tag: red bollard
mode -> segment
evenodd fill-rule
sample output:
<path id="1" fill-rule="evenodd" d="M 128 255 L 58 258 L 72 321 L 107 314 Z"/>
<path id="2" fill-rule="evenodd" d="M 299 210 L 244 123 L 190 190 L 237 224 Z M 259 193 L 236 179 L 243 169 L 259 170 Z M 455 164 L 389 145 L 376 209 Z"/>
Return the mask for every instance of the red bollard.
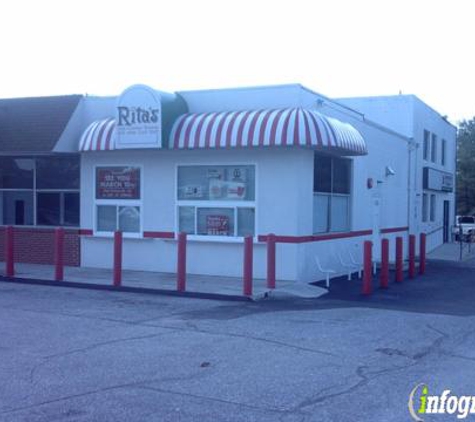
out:
<path id="1" fill-rule="evenodd" d="M 5 230 L 5 268 L 6 272 L 5 273 L 6 277 L 14 277 L 15 272 L 14 265 L 14 230 L 12 226 L 8 226 Z"/>
<path id="2" fill-rule="evenodd" d="M 243 295 L 248 296 L 252 296 L 253 288 L 252 282 L 253 282 L 253 236 L 246 236 L 244 239 L 244 254 L 243 277 Z"/>
<path id="3" fill-rule="evenodd" d="M 276 238 L 275 234 L 269 234 L 267 238 L 267 288 L 271 289 L 275 289 L 276 285 Z"/>
<path id="4" fill-rule="evenodd" d="M 397 237 L 396 240 L 396 282 L 402 282 L 403 280 L 403 238 L 401 237 Z"/>
<path id="5" fill-rule="evenodd" d="M 122 280 L 122 232 L 117 230 L 114 234 L 114 246 L 113 269 L 113 285 L 117 287 L 121 286 Z"/>
<path id="6" fill-rule="evenodd" d="M 64 228 L 60 227 L 55 230 L 55 253 L 54 257 L 55 267 L 55 281 L 63 281 L 64 277 L 64 235 L 65 233 Z"/>
<path id="7" fill-rule="evenodd" d="M 420 252 L 419 257 L 420 261 L 419 270 L 419 274 L 422 275 L 425 273 L 426 261 L 426 237 L 427 237 L 425 233 L 421 233 L 420 236 Z"/>
<path id="8" fill-rule="evenodd" d="M 409 235 L 409 270 L 408 274 L 410 279 L 413 279 L 415 276 L 415 247 L 416 239 L 415 235 Z"/>
<path id="9" fill-rule="evenodd" d="M 373 274 L 372 273 L 372 241 L 364 241 L 364 263 L 363 272 L 364 270 L 363 279 L 363 289 L 362 291 L 363 295 L 370 295 L 372 292 L 372 286 L 371 286 Z"/>
<path id="10" fill-rule="evenodd" d="M 382 239 L 381 246 L 381 261 L 380 284 L 380 288 L 388 288 L 389 278 L 389 239 Z"/>
<path id="11" fill-rule="evenodd" d="M 182 292 L 186 291 L 186 254 L 187 238 L 187 234 L 181 231 L 178 235 L 178 239 L 177 274 L 177 291 Z"/>

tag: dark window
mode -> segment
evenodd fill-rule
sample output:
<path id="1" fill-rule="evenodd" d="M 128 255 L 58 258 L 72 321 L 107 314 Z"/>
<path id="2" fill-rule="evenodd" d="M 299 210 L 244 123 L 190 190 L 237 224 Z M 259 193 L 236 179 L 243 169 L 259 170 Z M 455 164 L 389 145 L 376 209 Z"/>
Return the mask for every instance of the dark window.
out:
<path id="1" fill-rule="evenodd" d="M 37 189 L 79 189 L 80 170 L 79 157 L 46 157 L 44 158 L 37 158 L 36 169 Z"/>
<path id="2" fill-rule="evenodd" d="M 350 194 L 350 163 L 348 160 L 334 159 L 333 162 L 333 193 Z"/>
<path id="3" fill-rule="evenodd" d="M 434 134 L 432 134 L 431 143 L 431 161 L 435 163 L 436 163 L 437 159 L 437 136 Z"/>
<path id="4" fill-rule="evenodd" d="M 79 193 L 64 193 L 64 226 L 79 226 L 79 220 L 80 200 Z"/>
<path id="5" fill-rule="evenodd" d="M 0 192 L 0 216 L 3 215 L 3 220 L 0 218 L 0 224 L 9 225 L 33 225 L 33 191 L 6 191 Z"/>
<path id="6" fill-rule="evenodd" d="M 0 189 L 33 189 L 34 161 L 35 160 L 28 158 L 0 157 Z"/>
<path id="7" fill-rule="evenodd" d="M 446 163 L 446 140 L 444 139 L 442 139 L 441 144 L 441 163 L 444 167 Z"/>
<path id="8" fill-rule="evenodd" d="M 428 160 L 429 156 L 430 144 L 430 132 L 426 130 L 424 130 L 423 149 L 423 158 L 424 160 Z"/>
<path id="9" fill-rule="evenodd" d="M 314 164 L 314 192 L 331 192 L 332 180 L 332 159 L 329 157 L 315 155 Z"/>
<path id="10" fill-rule="evenodd" d="M 342 231 L 349 230 L 350 226 L 350 204 L 351 182 L 351 161 L 339 158 L 315 155 L 314 164 L 314 216 L 313 224 L 315 233 Z"/>
<path id="11" fill-rule="evenodd" d="M 42 192 L 37 194 L 37 224 L 40 225 L 55 226 L 60 225 L 61 211 L 61 200 L 60 193 L 46 193 Z"/>
<path id="12" fill-rule="evenodd" d="M 79 193 L 75 192 L 37 192 L 37 225 L 54 226 L 58 226 L 62 225 L 67 226 L 79 226 Z"/>

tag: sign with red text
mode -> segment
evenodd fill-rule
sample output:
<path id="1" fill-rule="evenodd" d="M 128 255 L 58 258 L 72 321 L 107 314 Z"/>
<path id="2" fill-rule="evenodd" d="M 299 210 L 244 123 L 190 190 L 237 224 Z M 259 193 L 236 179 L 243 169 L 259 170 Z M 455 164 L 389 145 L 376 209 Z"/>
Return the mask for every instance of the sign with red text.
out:
<path id="1" fill-rule="evenodd" d="M 96 170 L 96 199 L 140 199 L 140 169 L 136 167 L 98 167 Z"/>

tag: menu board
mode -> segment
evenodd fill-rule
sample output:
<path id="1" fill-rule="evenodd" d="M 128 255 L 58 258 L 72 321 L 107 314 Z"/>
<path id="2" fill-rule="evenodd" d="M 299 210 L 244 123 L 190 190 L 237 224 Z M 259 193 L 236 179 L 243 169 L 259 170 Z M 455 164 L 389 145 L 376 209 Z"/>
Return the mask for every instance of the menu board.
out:
<path id="1" fill-rule="evenodd" d="M 98 167 L 96 170 L 96 199 L 140 199 L 140 169 L 136 167 L 124 167 L 115 166 L 113 167 Z"/>

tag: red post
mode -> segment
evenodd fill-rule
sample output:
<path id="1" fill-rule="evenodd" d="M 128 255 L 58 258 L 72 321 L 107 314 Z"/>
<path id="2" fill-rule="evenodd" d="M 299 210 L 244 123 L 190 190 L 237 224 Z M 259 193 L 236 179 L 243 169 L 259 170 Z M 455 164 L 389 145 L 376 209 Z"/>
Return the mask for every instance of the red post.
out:
<path id="1" fill-rule="evenodd" d="M 55 230 L 55 253 L 54 257 L 55 267 L 55 281 L 63 281 L 64 277 L 64 237 L 65 231 L 64 233 L 64 228 L 60 227 Z"/>
<path id="2" fill-rule="evenodd" d="M 402 282 L 403 280 L 403 238 L 401 237 L 397 237 L 396 240 L 396 282 Z"/>
<path id="3" fill-rule="evenodd" d="M 178 235 L 178 239 L 177 274 L 177 291 L 182 292 L 186 291 L 186 254 L 187 238 L 187 234 L 181 231 Z"/>
<path id="4" fill-rule="evenodd" d="M 420 258 L 419 273 L 421 275 L 425 273 L 426 261 L 426 237 L 427 237 L 425 233 L 421 233 L 420 236 L 420 249 L 419 260 Z"/>
<path id="5" fill-rule="evenodd" d="M 114 234 L 114 246 L 113 269 L 113 285 L 117 287 L 117 286 L 121 286 L 122 280 L 122 232 L 117 230 Z"/>
<path id="6" fill-rule="evenodd" d="M 14 265 L 14 230 L 12 226 L 8 226 L 5 231 L 5 255 L 6 277 L 14 277 L 15 272 Z"/>
<path id="7" fill-rule="evenodd" d="M 412 279 L 415 277 L 415 247 L 416 239 L 415 235 L 409 235 L 409 278 Z"/>
<path id="8" fill-rule="evenodd" d="M 370 295 L 372 292 L 372 285 L 371 287 L 372 279 L 372 241 L 364 241 L 364 265 L 363 269 L 364 273 L 363 276 L 363 292 L 362 290 L 363 295 Z"/>
<path id="9" fill-rule="evenodd" d="M 269 234 L 267 237 L 267 288 L 271 289 L 275 289 L 276 285 L 276 238 L 275 234 Z"/>
<path id="10" fill-rule="evenodd" d="M 380 284 L 380 288 L 388 288 L 389 278 L 389 239 L 382 239 L 381 246 L 381 261 Z"/>
<path id="11" fill-rule="evenodd" d="M 252 284 L 253 280 L 253 236 L 246 236 L 244 239 L 244 251 L 243 286 L 243 295 L 248 296 L 252 296 L 253 286 Z"/>

